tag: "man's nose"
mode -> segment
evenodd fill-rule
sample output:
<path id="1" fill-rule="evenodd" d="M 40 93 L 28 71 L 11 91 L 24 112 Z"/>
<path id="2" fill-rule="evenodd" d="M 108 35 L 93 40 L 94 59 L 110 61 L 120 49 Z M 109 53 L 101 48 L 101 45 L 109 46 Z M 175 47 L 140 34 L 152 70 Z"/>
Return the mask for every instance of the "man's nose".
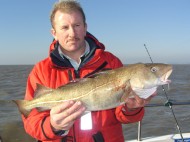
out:
<path id="1" fill-rule="evenodd" d="M 70 27 L 69 32 L 69 36 L 74 37 L 76 33 L 76 31 L 74 27 Z"/>

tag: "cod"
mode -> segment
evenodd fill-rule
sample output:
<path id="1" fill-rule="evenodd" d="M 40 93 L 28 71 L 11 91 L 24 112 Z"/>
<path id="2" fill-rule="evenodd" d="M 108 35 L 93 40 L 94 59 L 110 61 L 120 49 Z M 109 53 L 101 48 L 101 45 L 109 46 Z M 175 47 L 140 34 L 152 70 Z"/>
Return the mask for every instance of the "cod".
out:
<path id="1" fill-rule="evenodd" d="M 86 106 L 87 111 L 96 111 L 110 109 L 114 108 L 125 103 L 126 99 L 133 97 L 131 92 L 133 91 L 142 98 L 147 98 L 155 92 L 158 86 L 171 83 L 171 82 L 168 78 L 172 72 L 172 65 L 168 64 L 158 63 L 135 63 L 137 64 L 132 64 L 115 69 L 100 72 L 89 77 L 78 80 L 59 87 L 55 89 L 50 88 L 37 84 L 37 87 L 35 91 L 35 95 L 34 99 L 30 100 L 13 100 L 17 105 L 20 112 L 26 117 L 27 117 L 32 109 L 35 108 L 39 111 L 49 110 L 53 107 L 59 104 L 69 100 L 80 101 Z"/>

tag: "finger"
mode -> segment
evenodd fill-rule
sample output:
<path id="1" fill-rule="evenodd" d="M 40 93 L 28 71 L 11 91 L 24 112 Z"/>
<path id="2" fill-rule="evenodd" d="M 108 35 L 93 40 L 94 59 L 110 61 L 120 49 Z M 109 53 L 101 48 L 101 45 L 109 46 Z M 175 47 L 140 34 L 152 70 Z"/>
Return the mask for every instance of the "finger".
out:
<path id="1" fill-rule="evenodd" d="M 134 98 L 137 104 L 141 106 L 142 105 L 144 104 L 145 100 L 141 98 L 137 95 L 135 95 Z"/>
<path id="2" fill-rule="evenodd" d="M 85 109 L 85 108 L 82 104 L 81 102 L 69 102 L 71 103 L 64 105 L 66 104 L 59 105 L 53 109 L 59 109 L 63 111 L 59 112 L 61 111 L 56 111 L 61 113 L 51 113 L 51 111 L 53 111 L 52 109 L 50 112 L 51 122 L 52 126 L 57 129 L 69 129 L 73 124 L 76 119 L 80 116 L 81 116 Z M 59 107 L 61 108 L 56 108 Z"/>
<path id="3" fill-rule="evenodd" d="M 68 129 L 72 126 L 76 119 L 77 119 L 84 113 L 85 109 L 85 108 L 83 105 L 82 107 L 80 103 L 78 104 L 77 103 L 74 105 L 80 105 L 77 107 L 73 105 L 72 107 L 67 110 L 66 110 L 60 114 L 59 115 L 60 118 L 62 118 L 60 121 L 59 125 L 63 128 L 61 129 Z M 74 111 L 71 109 L 76 108 L 78 109 Z"/>
<path id="4" fill-rule="evenodd" d="M 135 95 L 132 101 L 132 99 L 127 103 L 130 105 L 127 105 L 131 108 L 135 108 L 144 107 L 146 103 L 145 99 L 140 98 L 138 95 Z"/>
<path id="5" fill-rule="evenodd" d="M 81 103 L 83 102 L 77 101 L 75 104 L 65 111 L 65 116 L 68 117 L 69 116 L 74 118 L 77 117 L 82 114 L 85 110 L 85 108 L 83 104 Z"/>
<path id="6" fill-rule="evenodd" d="M 56 120 L 59 121 L 57 120 L 63 121 L 64 119 L 64 122 L 74 121 L 75 119 L 82 115 L 82 114 L 85 110 L 85 108 L 81 102 L 76 102 L 68 108 L 64 109 L 63 111 L 56 115 Z"/>
<path id="7" fill-rule="evenodd" d="M 136 99 L 134 98 L 129 98 L 128 100 L 127 98 L 126 105 L 127 107 L 131 109 L 132 108 L 136 108 L 137 104 Z"/>
<path id="8" fill-rule="evenodd" d="M 66 101 L 52 108 L 51 111 L 52 114 L 58 114 L 65 110 L 66 109 L 70 107 L 74 104 L 74 101 Z"/>
<path id="9" fill-rule="evenodd" d="M 77 108 L 77 110 L 76 110 L 72 113 L 66 117 L 65 116 L 64 122 L 67 123 L 74 121 L 80 117 L 81 117 L 81 116 L 85 111 L 85 107 L 81 106 L 83 107 Z"/>
<path id="10" fill-rule="evenodd" d="M 68 109 L 67 111 L 68 115 L 73 114 L 74 113 L 82 107 L 84 107 L 82 103 L 83 102 L 78 101 L 76 102 L 69 108 Z"/>
<path id="11" fill-rule="evenodd" d="M 62 120 L 66 118 L 64 117 L 67 117 L 67 115 L 63 116 L 62 113 L 63 112 L 73 105 L 74 103 L 74 101 L 68 101 L 63 103 L 62 103 L 52 108 L 50 112 L 51 122 L 54 124 L 58 124 L 62 123 Z"/>

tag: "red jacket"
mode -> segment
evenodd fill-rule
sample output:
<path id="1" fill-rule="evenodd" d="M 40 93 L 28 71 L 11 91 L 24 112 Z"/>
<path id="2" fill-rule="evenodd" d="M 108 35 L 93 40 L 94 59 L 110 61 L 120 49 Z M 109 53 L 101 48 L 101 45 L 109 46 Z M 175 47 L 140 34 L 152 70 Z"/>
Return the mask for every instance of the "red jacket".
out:
<path id="1" fill-rule="evenodd" d="M 108 52 L 104 51 L 104 45 L 101 43 L 94 37 L 91 34 L 87 33 L 86 39 L 90 46 L 90 53 L 84 59 L 81 64 L 78 71 L 75 71 L 74 69 L 68 61 L 68 60 L 61 58 L 58 53 L 57 48 L 58 42 L 54 40 L 50 47 L 50 56 L 35 65 L 28 77 L 26 91 L 25 99 L 30 100 L 34 98 L 34 92 L 36 88 L 36 83 L 38 83 L 51 88 L 56 88 L 62 85 L 66 84 L 70 81 L 76 78 L 83 78 L 102 70 L 109 69 L 113 69 L 123 66 L 119 59 L 112 54 Z M 144 114 L 144 108 L 131 112 L 123 112 L 122 109 L 125 106 L 120 106 L 115 109 L 111 109 L 109 110 L 92 112 L 93 128 L 92 130 L 80 130 L 80 119 L 76 120 L 73 127 L 70 130 L 68 135 L 63 137 L 54 134 L 51 128 L 50 123 L 50 116 L 49 111 L 39 112 L 35 109 L 33 109 L 29 116 L 26 118 L 22 116 L 24 124 L 25 129 L 28 134 L 37 139 L 46 142 L 60 142 L 61 139 L 76 140 L 76 142 L 94 142 L 92 136 L 94 133 L 101 132 L 104 138 L 105 142 L 123 142 L 124 140 L 121 123 L 129 123 L 136 122 L 142 119 Z"/>

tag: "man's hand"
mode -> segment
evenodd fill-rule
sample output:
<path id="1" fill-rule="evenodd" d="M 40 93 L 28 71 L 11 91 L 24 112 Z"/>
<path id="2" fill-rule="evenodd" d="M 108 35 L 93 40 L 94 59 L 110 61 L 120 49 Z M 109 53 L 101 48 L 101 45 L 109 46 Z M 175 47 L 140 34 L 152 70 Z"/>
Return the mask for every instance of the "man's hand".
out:
<path id="1" fill-rule="evenodd" d="M 84 106 L 80 101 L 74 102 L 76 101 L 69 101 L 65 102 L 52 108 L 50 112 L 50 121 L 52 128 L 54 132 L 61 130 L 69 130 L 72 126 L 77 118 L 79 118 L 84 112 L 86 108 Z"/>
<path id="2" fill-rule="evenodd" d="M 156 92 L 151 95 L 151 96 L 146 99 L 143 99 L 141 98 L 133 92 L 132 92 L 134 97 L 130 98 L 129 97 L 126 101 L 126 106 L 130 112 L 131 109 L 131 111 L 136 109 L 139 108 L 143 107 L 150 102 L 153 97 L 157 95 L 157 93 Z"/>

